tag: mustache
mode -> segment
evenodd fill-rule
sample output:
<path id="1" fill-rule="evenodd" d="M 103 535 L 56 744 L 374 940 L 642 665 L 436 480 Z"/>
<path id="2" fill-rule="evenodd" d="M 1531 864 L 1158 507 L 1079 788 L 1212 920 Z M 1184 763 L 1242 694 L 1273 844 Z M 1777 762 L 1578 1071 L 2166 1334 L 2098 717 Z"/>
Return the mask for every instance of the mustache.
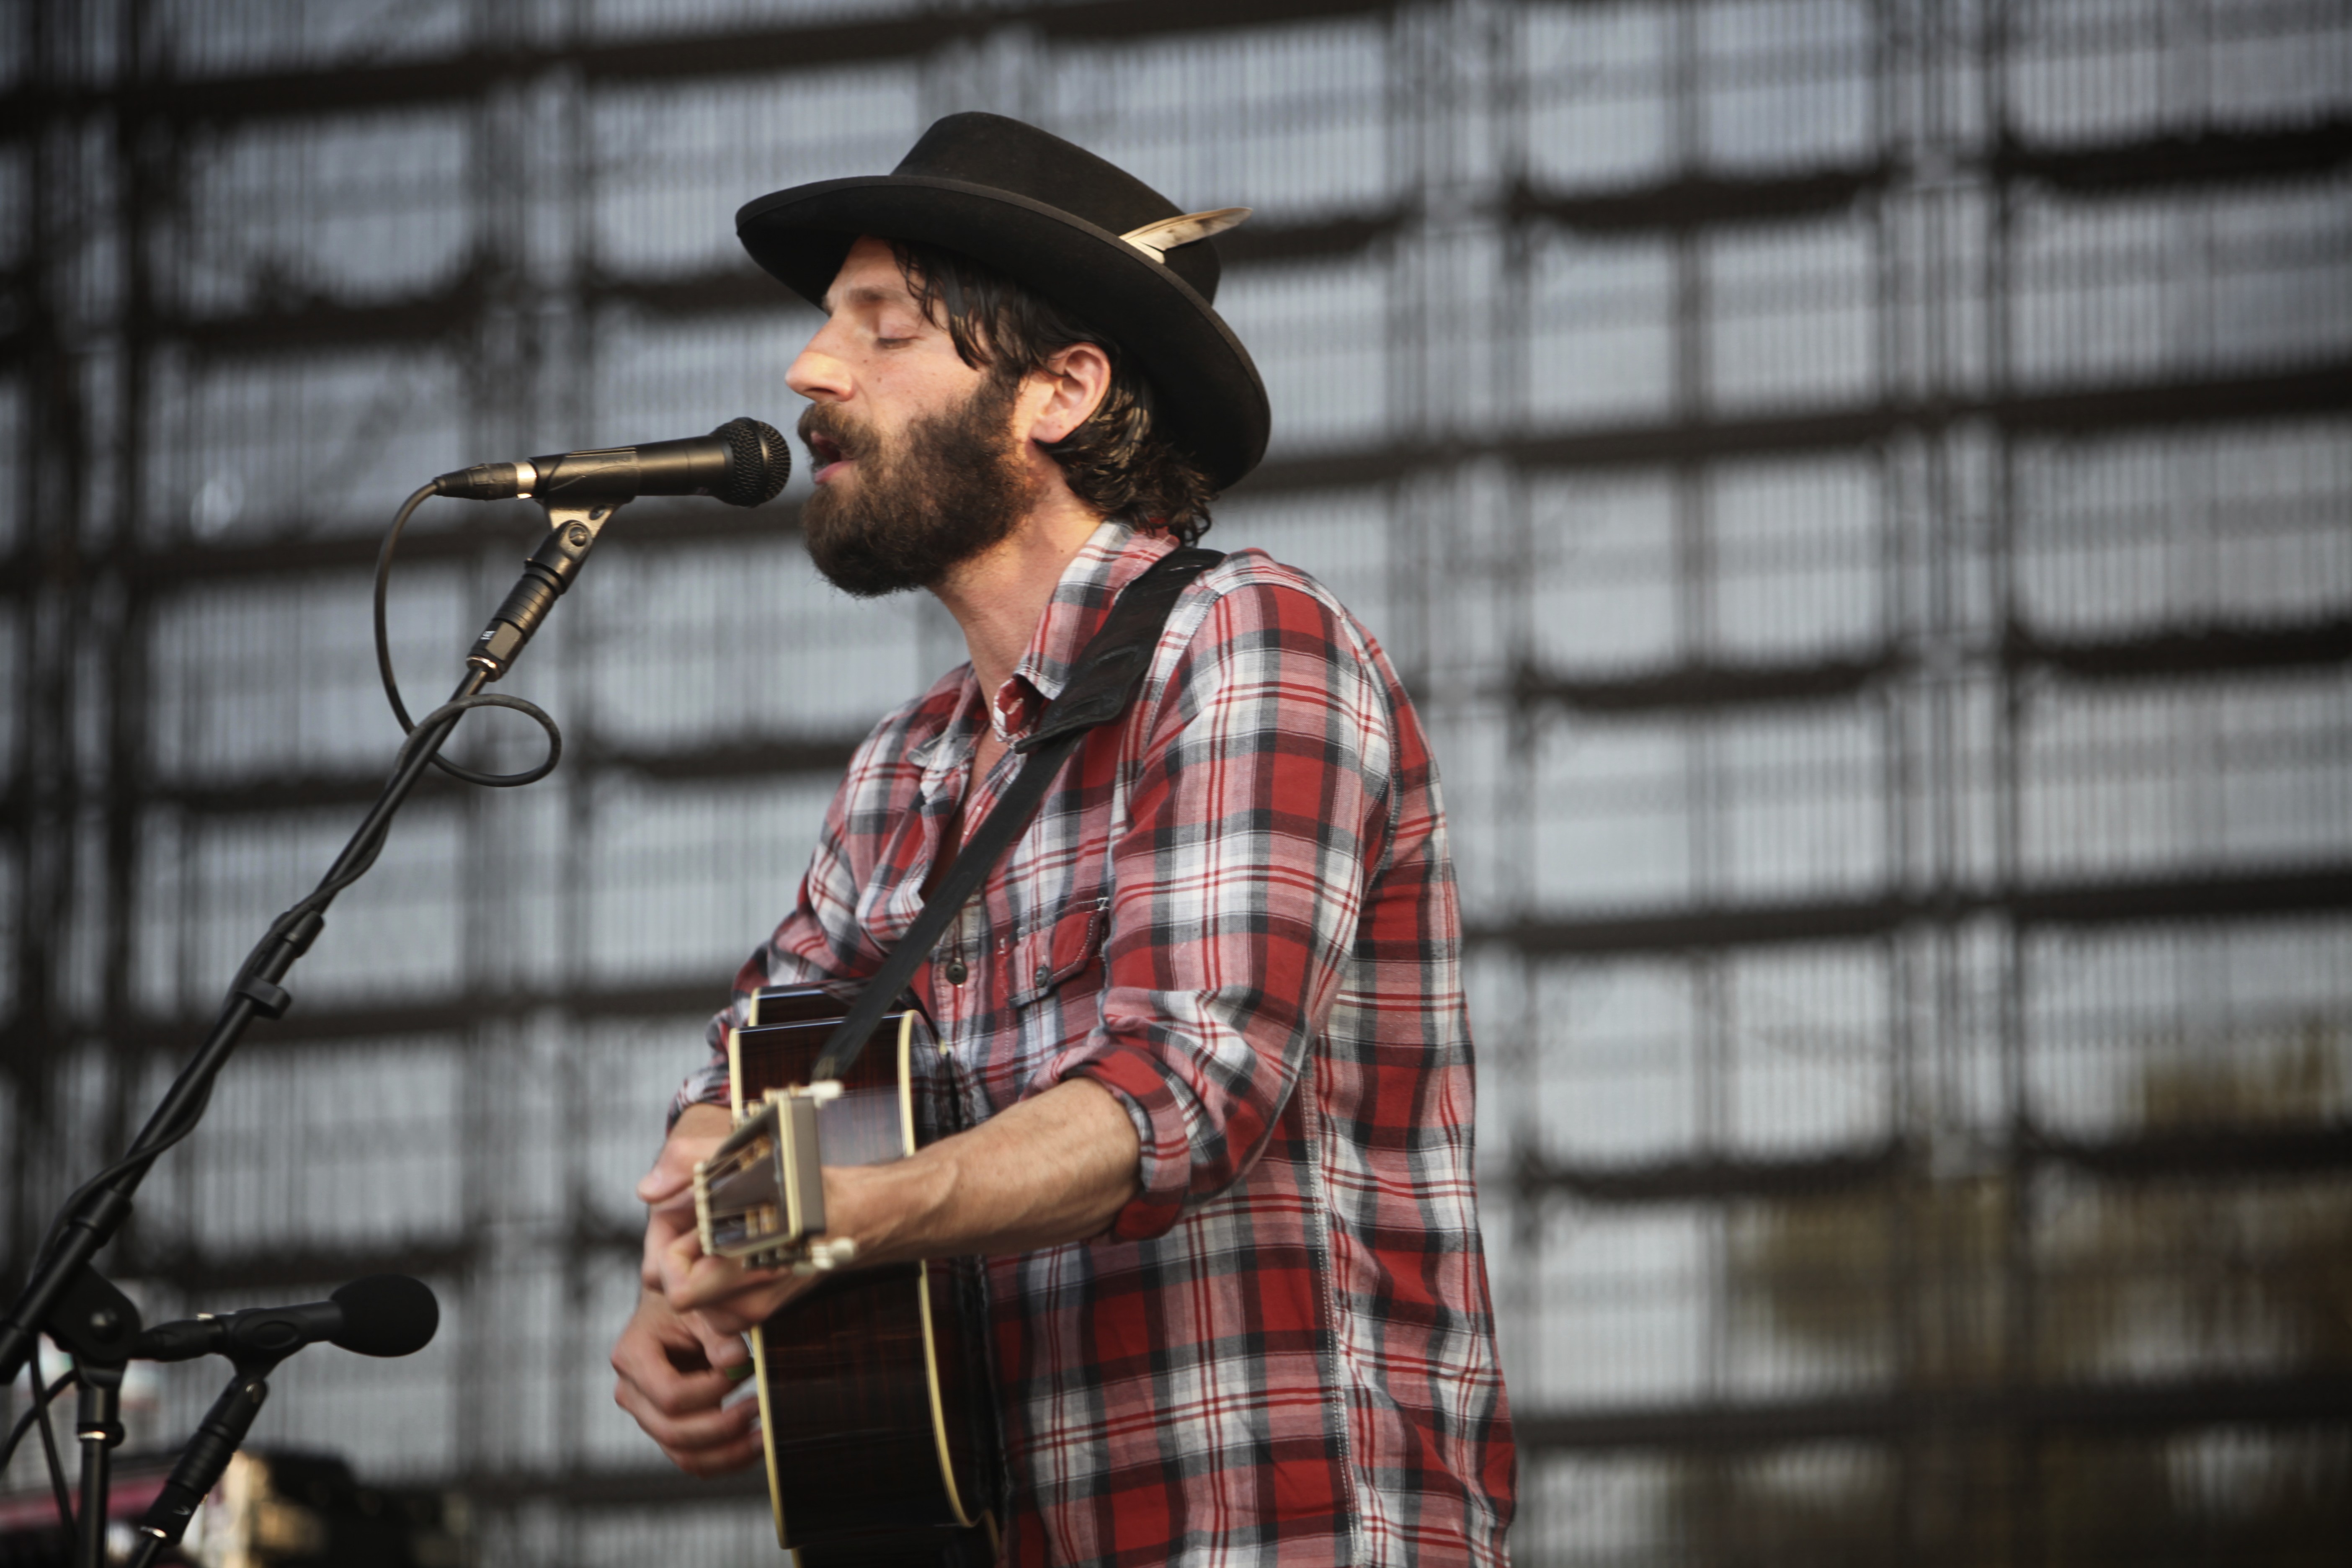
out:
<path id="1" fill-rule="evenodd" d="M 803 410 L 796 424 L 796 433 L 815 461 L 821 464 L 835 458 L 850 459 L 871 444 L 870 433 L 860 421 L 842 413 L 835 405 L 813 403 Z"/>

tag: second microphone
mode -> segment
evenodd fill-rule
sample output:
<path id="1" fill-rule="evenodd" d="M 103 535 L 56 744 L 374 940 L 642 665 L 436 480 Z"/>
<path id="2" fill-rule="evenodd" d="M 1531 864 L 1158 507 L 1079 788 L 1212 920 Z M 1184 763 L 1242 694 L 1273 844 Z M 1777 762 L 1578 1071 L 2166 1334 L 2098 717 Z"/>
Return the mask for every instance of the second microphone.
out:
<path id="1" fill-rule="evenodd" d="M 379 1357 L 406 1356 L 425 1347 L 438 1330 L 438 1306 L 431 1289 L 420 1281 L 402 1275 L 377 1275 L 349 1283 L 334 1291 L 329 1300 L 278 1308 L 264 1308 L 155 1325 L 133 1341 L 128 1354 L 136 1359 L 173 1362 L 217 1352 L 238 1362 L 278 1360 L 310 1343 L 326 1342 L 362 1354 Z"/>

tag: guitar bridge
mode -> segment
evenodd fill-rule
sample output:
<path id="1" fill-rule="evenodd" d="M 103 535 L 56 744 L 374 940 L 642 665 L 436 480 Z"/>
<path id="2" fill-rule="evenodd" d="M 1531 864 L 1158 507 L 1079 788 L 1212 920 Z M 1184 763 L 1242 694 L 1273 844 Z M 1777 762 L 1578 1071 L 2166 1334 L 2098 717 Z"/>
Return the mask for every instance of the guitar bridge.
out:
<path id="1" fill-rule="evenodd" d="M 694 1183 L 700 1243 L 707 1256 L 733 1258 L 755 1268 L 793 1268 L 797 1273 L 827 1269 L 850 1260 L 856 1250 L 854 1241 L 826 1239 L 818 1107 L 840 1095 L 841 1084 L 828 1081 L 767 1090 L 758 1107 L 746 1111 L 719 1147 L 696 1166 Z"/>

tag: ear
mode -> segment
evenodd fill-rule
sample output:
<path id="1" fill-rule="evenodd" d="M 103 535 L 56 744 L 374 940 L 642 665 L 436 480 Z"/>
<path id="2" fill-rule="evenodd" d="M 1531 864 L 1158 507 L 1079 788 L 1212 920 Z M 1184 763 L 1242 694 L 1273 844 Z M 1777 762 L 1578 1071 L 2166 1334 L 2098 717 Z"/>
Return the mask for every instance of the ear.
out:
<path id="1" fill-rule="evenodd" d="M 1099 345 L 1081 342 L 1050 355 L 1044 365 L 1030 374 L 1024 402 L 1031 402 L 1034 411 L 1027 432 L 1030 439 L 1047 446 L 1066 438 L 1097 411 L 1108 391 L 1111 370 L 1107 353 Z"/>

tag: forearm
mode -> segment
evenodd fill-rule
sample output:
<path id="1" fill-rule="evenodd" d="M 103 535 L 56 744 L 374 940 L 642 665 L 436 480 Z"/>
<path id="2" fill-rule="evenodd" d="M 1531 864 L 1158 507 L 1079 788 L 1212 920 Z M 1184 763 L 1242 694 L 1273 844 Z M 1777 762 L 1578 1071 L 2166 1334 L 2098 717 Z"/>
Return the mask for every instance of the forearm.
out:
<path id="1" fill-rule="evenodd" d="M 1136 1191 L 1140 1144 L 1126 1110 L 1110 1091 L 1089 1079 L 1074 1079 L 998 1113 L 973 1129 L 931 1144 L 910 1158 L 881 1165 L 826 1169 L 829 1234 L 856 1240 L 860 1264 L 902 1261 L 921 1258 L 1019 1253 L 1101 1235 Z"/>
<path id="2" fill-rule="evenodd" d="M 854 1240 L 859 1266 L 964 1255 L 1015 1253 L 1100 1236 L 1139 1188 L 1140 1145 L 1134 1127 L 1114 1093 L 1087 1079 L 1074 1079 L 902 1160 L 875 1166 L 827 1166 L 824 1173 L 829 1238 Z M 763 1321 L 807 1286 L 807 1281 L 702 1255 L 690 1224 L 660 1240 L 649 1227 L 646 1284 L 714 1334 L 737 1334 Z M 639 1190 L 652 1201 L 654 1178 Z"/>

